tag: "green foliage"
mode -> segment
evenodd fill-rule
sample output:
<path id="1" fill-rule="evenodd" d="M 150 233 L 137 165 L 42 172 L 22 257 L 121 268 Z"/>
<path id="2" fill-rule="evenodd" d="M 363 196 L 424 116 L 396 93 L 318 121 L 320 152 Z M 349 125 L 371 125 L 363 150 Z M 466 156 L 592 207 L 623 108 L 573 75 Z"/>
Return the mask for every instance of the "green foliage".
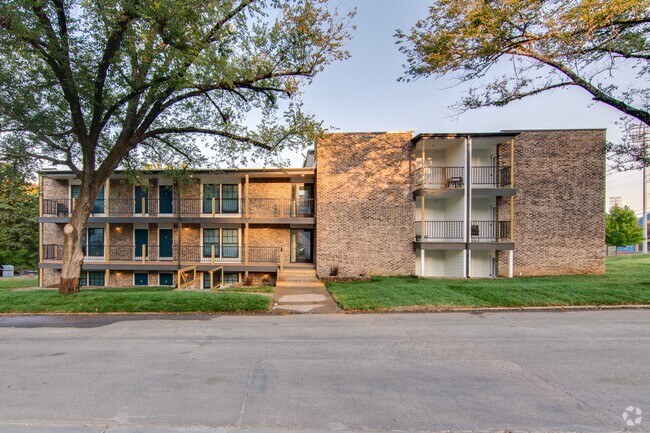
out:
<path id="1" fill-rule="evenodd" d="M 554 1 L 514 0 L 479 1 L 471 0 L 436 0 L 425 19 L 418 21 L 408 33 L 398 31 L 397 36 L 400 49 L 407 57 L 406 78 L 454 76 L 459 82 L 480 81 L 455 107 L 459 112 L 485 106 L 502 106 L 516 100 L 548 90 L 577 86 L 590 93 L 596 101 L 605 103 L 646 124 L 650 124 L 650 90 L 647 78 L 650 68 L 650 0 L 558 0 Z M 633 84 L 628 77 L 637 74 L 637 79 Z"/>
<path id="2" fill-rule="evenodd" d="M 38 258 L 38 192 L 36 186 L 26 181 L 19 171 L 14 167 L 7 164 L 0 164 L 0 264 L 9 264 L 14 266 L 17 272 L 20 268 L 36 269 Z"/>
<path id="3" fill-rule="evenodd" d="M 621 247 L 631 245 L 636 245 L 644 240 L 643 228 L 638 225 L 638 219 L 633 210 L 626 206 L 624 207 L 615 206 L 610 209 L 610 213 L 606 215 L 606 244 L 612 246 Z"/>
<path id="4" fill-rule="evenodd" d="M 650 304 L 650 276 L 647 271 L 650 264 L 650 257 L 646 255 L 620 257 L 607 258 L 607 270 L 605 275 L 588 275 L 533 277 L 523 277 L 511 279 L 432 279 L 408 277 L 374 277 L 369 282 L 328 282 L 327 287 L 341 307 L 347 310 L 388 310 L 434 308 L 439 309 L 462 307 L 509 307 L 598 305 Z"/>

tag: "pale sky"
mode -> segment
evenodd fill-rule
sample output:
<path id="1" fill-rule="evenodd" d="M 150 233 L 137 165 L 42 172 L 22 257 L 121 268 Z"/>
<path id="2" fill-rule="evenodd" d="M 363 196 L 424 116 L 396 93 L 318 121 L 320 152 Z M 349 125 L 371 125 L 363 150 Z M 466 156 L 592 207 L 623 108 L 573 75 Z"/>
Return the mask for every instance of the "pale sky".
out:
<path id="1" fill-rule="evenodd" d="M 601 104 L 594 104 L 587 93 L 574 88 L 541 95 L 515 102 L 503 108 L 487 108 L 471 111 L 455 119 L 450 117 L 451 111 L 448 107 L 459 99 L 463 92 L 463 88 L 451 87 L 452 82 L 423 79 L 409 83 L 396 82 L 403 73 L 404 57 L 397 49 L 393 35 L 398 28 L 406 30 L 427 13 L 427 1 L 381 0 L 343 0 L 340 7 L 344 10 L 356 7 L 358 11 L 354 23 L 358 27 L 348 45 L 352 59 L 331 65 L 314 79 L 313 84 L 304 88 L 305 110 L 314 114 L 327 125 L 342 131 L 395 131 L 434 132 L 486 132 L 507 129 L 524 129 L 607 128 L 608 140 L 615 140 L 620 132 L 614 123 L 620 116 L 616 110 Z M 642 175 L 638 172 L 608 174 L 605 202 L 611 196 L 623 196 L 623 203 L 642 214 Z M 302 157 L 298 155 L 292 159 L 292 165 L 301 165 Z"/>

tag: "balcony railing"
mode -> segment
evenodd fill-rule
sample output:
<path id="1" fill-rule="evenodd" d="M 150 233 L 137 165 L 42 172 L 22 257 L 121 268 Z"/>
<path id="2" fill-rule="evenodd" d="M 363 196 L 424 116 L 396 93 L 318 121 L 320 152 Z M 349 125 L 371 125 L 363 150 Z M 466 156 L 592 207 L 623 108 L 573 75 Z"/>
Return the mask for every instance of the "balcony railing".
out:
<path id="1" fill-rule="evenodd" d="M 181 262 L 198 263 L 244 263 L 247 259 L 249 263 L 280 263 L 280 247 L 248 247 L 248 257 L 246 258 L 246 248 L 240 246 L 218 245 L 191 246 L 180 246 Z M 143 245 L 94 245 L 88 249 L 84 249 L 84 258 L 88 260 L 100 260 L 120 262 L 178 262 L 179 247 L 175 246 Z M 63 257 L 63 245 L 47 244 L 43 246 L 43 260 L 50 261 L 61 261 Z M 108 256 L 101 256 L 97 255 L 101 250 L 102 253 L 108 252 Z"/>
<path id="2" fill-rule="evenodd" d="M 497 242 L 503 240 L 510 240 L 510 221 L 471 221 L 470 236 L 472 242 L 478 241 Z"/>
<path id="3" fill-rule="evenodd" d="M 430 188 L 439 188 L 443 189 L 452 188 L 464 188 L 465 167 L 440 167 L 426 166 L 415 169 L 415 182 L 416 186 L 424 186 Z"/>
<path id="4" fill-rule="evenodd" d="M 466 228 L 464 221 L 424 221 L 424 225 L 419 220 L 415 224 L 416 241 L 451 242 L 463 241 Z M 510 221 L 471 221 L 469 237 L 470 242 L 497 242 L 510 239 Z"/>
<path id="5" fill-rule="evenodd" d="M 415 222 L 416 241 L 457 241 L 463 239 L 464 224 L 463 221 L 424 221 L 424 227 L 423 227 L 422 222 Z M 422 227 L 424 229 L 424 233 L 422 233 Z"/>
<path id="6" fill-rule="evenodd" d="M 135 200 L 130 198 L 95 199 L 94 209 L 90 216 L 107 215 L 118 217 L 146 217 L 169 216 L 178 217 L 179 207 L 181 216 L 201 217 L 232 216 L 249 216 L 255 218 L 279 218 L 314 217 L 314 199 L 310 198 L 289 199 L 279 198 L 251 198 L 247 201 L 243 198 L 187 198 L 173 201 L 156 199 Z M 75 204 L 75 199 L 43 199 L 43 216 L 68 217 Z"/>
<path id="7" fill-rule="evenodd" d="M 500 167 L 494 166 L 472 166 L 472 176 L 471 181 L 472 185 L 479 185 L 489 187 L 505 187 L 510 185 L 510 172 L 511 174 L 510 166 L 504 166 Z"/>
<path id="8" fill-rule="evenodd" d="M 416 169 L 414 175 L 414 182 L 417 187 L 423 186 L 428 188 L 441 189 L 456 189 L 465 187 L 465 167 L 442 167 L 424 166 Z M 473 166 L 471 169 L 471 181 L 472 185 L 487 187 L 496 187 L 500 188 L 510 186 L 510 166 Z"/>

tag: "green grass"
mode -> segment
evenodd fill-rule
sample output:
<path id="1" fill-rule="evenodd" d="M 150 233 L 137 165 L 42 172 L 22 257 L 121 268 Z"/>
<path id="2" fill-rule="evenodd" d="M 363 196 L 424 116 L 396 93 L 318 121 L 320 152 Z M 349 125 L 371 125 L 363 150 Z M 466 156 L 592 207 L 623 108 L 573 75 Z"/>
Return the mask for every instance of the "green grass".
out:
<path id="1" fill-rule="evenodd" d="M 33 287 L 38 285 L 38 277 L 12 277 L 10 278 L 0 278 L 0 291 L 26 287 Z"/>
<path id="2" fill-rule="evenodd" d="M 144 288 L 115 288 L 83 290 L 73 295 L 62 295 L 55 291 L 36 290 L 32 291 L 0 291 L 0 313 L 51 313 L 55 312 L 68 313 L 147 312 L 190 313 L 199 312 L 203 313 L 224 312 L 265 311 L 269 309 L 272 301 L 268 296 L 238 293 L 188 292 L 176 292 L 170 287 L 148 287 Z"/>
<path id="3" fill-rule="evenodd" d="M 551 277 L 527 277 L 511 279 L 478 279 L 474 280 L 422 279 L 411 277 L 373 277 L 371 281 L 363 282 L 328 282 L 327 287 L 342 308 L 348 310 L 384 310 L 409 308 L 486 307 L 557 306 L 578 305 L 605 305 L 650 304 L 650 256 L 637 255 L 607 258 L 606 275 L 555 276 Z"/>
<path id="4" fill-rule="evenodd" d="M 275 288 L 270 286 L 263 286 L 251 287 L 244 286 L 240 287 L 228 287 L 223 289 L 219 289 L 220 292 L 230 292 L 235 293 L 239 292 L 258 293 L 274 293 Z"/>

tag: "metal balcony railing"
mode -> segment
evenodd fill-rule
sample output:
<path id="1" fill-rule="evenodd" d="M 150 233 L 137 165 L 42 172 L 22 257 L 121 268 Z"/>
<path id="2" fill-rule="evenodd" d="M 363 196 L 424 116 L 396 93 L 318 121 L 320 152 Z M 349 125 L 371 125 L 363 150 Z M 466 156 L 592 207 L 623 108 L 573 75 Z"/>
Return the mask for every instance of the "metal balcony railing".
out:
<path id="1" fill-rule="evenodd" d="M 232 216 L 248 216 L 254 218 L 280 218 L 313 217 L 315 204 L 312 198 L 287 199 L 281 198 L 251 198 L 247 201 L 243 198 L 186 198 L 179 200 L 142 199 L 138 200 L 129 198 L 96 199 L 91 217 L 99 214 L 120 217 L 131 217 L 146 216 L 150 217 L 165 216 L 178 217 L 180 208 L 180 216 L 201 217 Z M 68 217 L 75 205 L 75 199 L 43 199 L 43 216 Z"/>
<path id="2" fill-rule="evenodd" d="M 178 261 L 179 248 L 175 246 L 143 245 L 117 245 L 108 246 L 102 245 L 92 245 L 89 249 L 83 248 L 85 258 L 91 260 L 103 260 L 119 262 L 171 262 Z M 181 262 L 198 263 L 202 262 L 229 263 L 244 263 L 246 259 L 246 248 L 239 246 L 209 244 L 201 246 L 180 246 Z M 247 248 L 249 263 L 280 263 L 280 247 L 256 247 Z M 63 257 L 63 246 L 54 244 L 43 245 L 43 260 L 50 261 L 61 261 Z M 104 256 L 104 252 L 108 252 L 108 256 Z"/>
<path id="3" fill-rule="evenodd" d="M 426 166 L 417 168 L 414 173 L 414 181 L 417 188 L 423 186 L 428 188 L 445 189 L 463 188 L 465 185 L 465 167 L 442 167 Z M 471 184 L 479 186 L 490 186 L 500 188 L 509 186 L 511 173 L 510 166 L 473 166 L 471 169 Z"/>
<path id="4" fill-rule="evenodd" d="M 421 232 L 423 227 L 422 222 L 415 222 L 416 241 L 446 241 L 444 240 L 454 241 L 462 240 L 464 227 L 463 221 L 424 221 L 424 233 Z"/>
<path id="5" fill-rule="evenodd" d="M 415 224 L 416 241 L 450 241 L 450 242 L 463 240 L 466 227 L 464 221 L 424 221 L 424 228 L 422 222 L 418 221 Z M 510 221 L 472 221 L 469 228 L 469 235 L 468 237 L 470 242 L 498 242 L 510 239 Z"/>
<path id="6" fill-rule="evenodd" d="M 443 189 L 452 188 L 464 188 L 464 167 L 443 167 L 426 166 L 415 169 L 415 186 L 424 186 L 430 188 L 439 188 Z"/>
<path id="7" fill-rule="evenodd" d="M 510 239 L 510 221 L 472 221 L 470 228 L 470 237 L 471 241 L 479 241 L 496 242 Z"/>
<path id="8" fill-rule="evenodd" d="M 472 166 L 472 174 L 471 181 L 472 185 L 477 185 L 497 187 L 506 187 L 510 185 L 510 166 L 504 166 L 500 167 L 494 166 Z"/>

